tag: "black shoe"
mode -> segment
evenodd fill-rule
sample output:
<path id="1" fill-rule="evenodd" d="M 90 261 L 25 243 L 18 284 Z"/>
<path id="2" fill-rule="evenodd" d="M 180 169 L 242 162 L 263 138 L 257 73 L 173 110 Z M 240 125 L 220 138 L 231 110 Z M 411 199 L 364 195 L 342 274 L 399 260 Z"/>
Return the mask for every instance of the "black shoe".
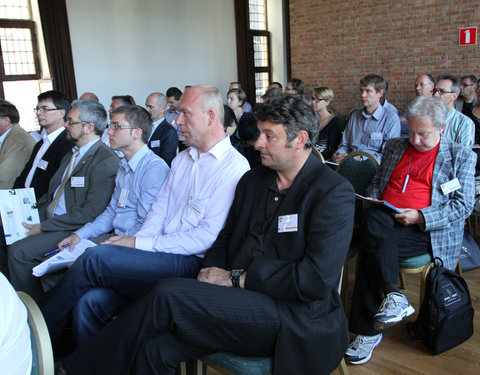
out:
<path id="1" fill-rule="evenodd" d="M 54 366 L 54 374 L 57 375 L 68 375 L 68 373 L 66 369 L 64 367 L 62 362 L 56 362 Z"/>

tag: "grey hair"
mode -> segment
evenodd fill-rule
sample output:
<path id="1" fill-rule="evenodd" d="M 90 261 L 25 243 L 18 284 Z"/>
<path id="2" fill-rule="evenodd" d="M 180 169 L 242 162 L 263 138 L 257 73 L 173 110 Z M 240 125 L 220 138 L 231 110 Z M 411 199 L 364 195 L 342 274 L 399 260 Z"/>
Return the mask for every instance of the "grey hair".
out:
<path id="1" fill-rule="evenodd" d="M 455 75 L 451 74 L 443 74 L 438 76 L 436 81 L 437 83 L 437 85 L 440 80 L 450 80 L 452 83 L 452 91 L 458 94 L 460 93 L 460 87 L 461 83 L 460 81 Z"/>
<path id="2" fill-rule="evenodd" d="M 224 113 L 223 100 L 221 95 L 218 89 L 211 85 L 207 85 L 198 85 L 201 89 L 203 94 L 202 99 L 202 109 L 205 113 L 208 109 L 213 109 L 216 113 L 218 119 L 223 128 L 224 118 Z"/>
<path id="3" fill-rule="evenodd" d="M 80 111 L 80 116 L 79 114 L 80 121 L 86 122 L 94 124 L 94 130 L 97 135 L 101 136 L 106 128 L 107 124 L 107 113 L 105 109 L 102 104 L 94 100 L 89 99 L 85 100 L 76 100 L 71 103 L 71 107 L 76 109 Z"/>
<path id="4" fill-rule="evenodd" d="M 164 94 L 156 92 L 153 93 L 148 96 L 153 96 L 157 102 L 157 104 L 161 107 L 166 107 L 168 103 L 167 102 L 167 98 Z"/>
<path id="5" fill-rule="evenodd" d="M 445 123 L 447 115 L 447 108 L 443 102 L 440 98 L 432 97 L 425 97 L 421 96 L 415 98 L 408 104 L 407 111 L 407 120 L 413 117 L 427 117 L 431 119 L 436 129 L 440 129 Z"/>

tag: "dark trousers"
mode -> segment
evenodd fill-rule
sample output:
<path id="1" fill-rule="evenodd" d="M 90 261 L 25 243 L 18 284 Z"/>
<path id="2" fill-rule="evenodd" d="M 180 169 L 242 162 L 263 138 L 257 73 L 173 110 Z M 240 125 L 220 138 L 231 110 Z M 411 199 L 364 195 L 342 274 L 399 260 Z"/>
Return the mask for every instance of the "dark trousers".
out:
<path id="1" fill-rule="evenodd" d="M 272 298 L 257 292 L 243 289 L 222 287 L 189 279 L 176 279 L 162 280 L 127 308 L 124 312 L 84 345 L 63 361 L 68 372 L 73 375 L 82 374 L 174 374 L 179 362 L 219 351 L 231 352 L 248 356 L 272 356 L 280 323 L 276 304 Z"/>
<path id="2" fill-rule="evenodd" d="M 395 221 L 390 212 L 380 208 L 374 207 L 365 210 L 361 224 L 361 243 L 350 315 L 349 327 L 351 332 L 370 336 L 380 333 L 373 329 L 373 316 L 377 311 L 384 297 L 384 287 L 388 285 L 398 285 L 398 258 L 405 258 L 425 254 L 431 251 L 430 237 L 428 233 L 422 231 L 418 225 L 402 226 Z"/>

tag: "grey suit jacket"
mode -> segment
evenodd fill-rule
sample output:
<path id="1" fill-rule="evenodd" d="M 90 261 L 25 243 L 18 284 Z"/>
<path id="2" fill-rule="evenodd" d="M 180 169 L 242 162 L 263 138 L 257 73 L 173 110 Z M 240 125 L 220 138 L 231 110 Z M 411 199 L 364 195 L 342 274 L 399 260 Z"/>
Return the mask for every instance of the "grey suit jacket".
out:
<path id="1" fill-rule="evenodd" d="M 58 215 L 50 219 L 46 219 L 46 208 L 53 198 L 55 191 L 60 184 L 64 173 L 72 156 L 72 152 L 67 153 L 63 159 L 57 171 L 53 176 L 50 181 L 48 193 L 43 196 L 38 203 L 39 211 L 41 219 L 41 231 L 73 231 L 96 218 L 99 214 L 103 212 L 109 201 L 113 191 L 115 182 L 115 178 L 119 165 L 119 159 L 111 149 L 99 140 L 92 146 L 74 168 L 71 177 L 84 177 L 84 187 L 72 187 L 68 181 L 64 190 L 67 213 L 62 215 Z"/>
<path id="2" fill-rule="evenodd" d="M 476 154 L 470 150 L 442 136 L 435 164 L 432 181 L 431 205 L 420 210 L 425 218 L 425 224 L 423 230 L 430 232 L 430 237 L 433 255 L 442 259 L 446 268 L 455 269 L 460 253 L 465 219 L 471 214 L 474 204 L 474 177 L 476 158 Z M 369 196 L 379 198 L 386 186 L 393 170 L 404 154 L 410 143 L 408 138 L 397 138 L 388 142 L 383 153 L 381 165 L 368 190 Z M 461 187 L 445 196 L 442 191 L 441 185 L 454 179 L 458 178 Z"/>
<path id="3" fill-rule="evenodd" d="M 21 173 L 31 154 L 36 142 L 26 131 L 17 124 L 15 124 L 5 138 L 0 149 L 0 189 L 9 189 L 13 187 L 16 178 Z"/>

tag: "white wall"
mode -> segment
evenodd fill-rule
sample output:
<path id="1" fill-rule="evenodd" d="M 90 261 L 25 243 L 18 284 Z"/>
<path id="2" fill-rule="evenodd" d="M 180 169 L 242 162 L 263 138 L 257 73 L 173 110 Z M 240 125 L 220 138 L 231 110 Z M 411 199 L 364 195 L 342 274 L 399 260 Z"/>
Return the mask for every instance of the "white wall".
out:
<path id="1" fill-rule="evenodd" d="M 233 0 L 66 0 L 78 95 L 86 91 L 91 91 L 97 94 L 104 105 L 109 108 L 111 95 L 131 94 L 139 105 L 143 105 L 148 94 L 155 91 L 165 92 L 169 86 L 177 86 L 183 91 L 185 85 L 194 85 L 200 83 L 209 83 L 218 87 L 225 97 L 229 82 L 237 79 L 237 71 Z"/>

